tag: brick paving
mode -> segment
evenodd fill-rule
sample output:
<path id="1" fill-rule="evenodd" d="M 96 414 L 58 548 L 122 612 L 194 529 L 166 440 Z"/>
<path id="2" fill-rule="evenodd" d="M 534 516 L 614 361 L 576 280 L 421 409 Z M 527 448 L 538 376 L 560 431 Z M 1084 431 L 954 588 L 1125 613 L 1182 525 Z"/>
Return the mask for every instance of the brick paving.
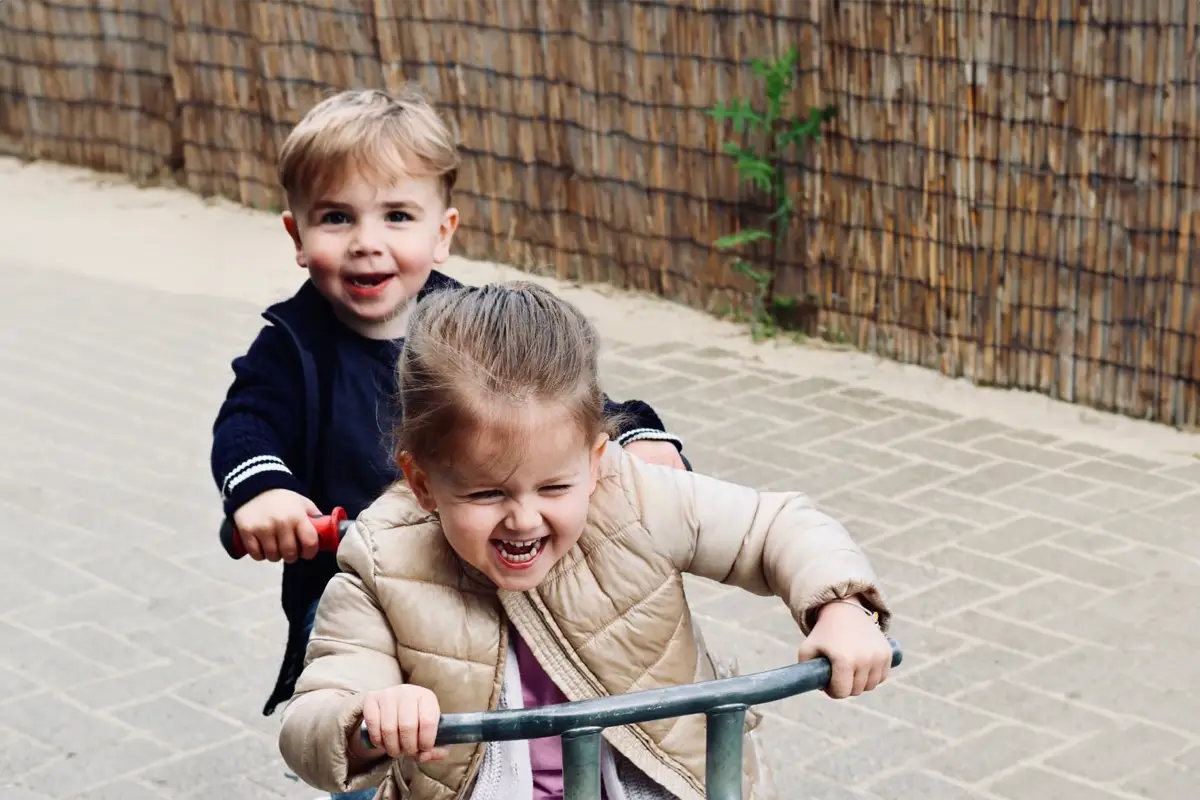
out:
<path id="1" fill-rule="evenodd" d="M 846 521 L 878 566 L 898 613 L 894 632 L 906 649 L 906 663 L 878 693 L 846 703 L 814 695 L 769 706 L 766 736 L 784 796 L 826 800 L 928 798 L 1012 799 L 1193 798 L 1200 783 L 1200 671 L 1195 658 L 1200 638 L 1189 611 L 1200 607 L 1200 459 L 1134 457 L 1074 439 L 967 416 L 830 379 L 771 371 L 702 343 L 624 344 L 617 338 L 604 361 L 609 392 L 652 400 L 686 441 L 697 469 L 762 487 L 801 487 Z M 175 294 L 45 269 L 0 269 L 0 753 L 0 798 L 314 798 L 282 765 L 273 742 L 278 719 L 260 716 L 285 633 L 277 606 L 277 568 L 229 561 L 216 544 L 217 501 L 207 467 L 209 424 L 227 383 L 229 360 L 258 328 L 258 304 Z M 694 581 L 692 595 L 708 637 L 749 671 L 784 665 L 794 657 L 797 633 L 779 603 Z"/>

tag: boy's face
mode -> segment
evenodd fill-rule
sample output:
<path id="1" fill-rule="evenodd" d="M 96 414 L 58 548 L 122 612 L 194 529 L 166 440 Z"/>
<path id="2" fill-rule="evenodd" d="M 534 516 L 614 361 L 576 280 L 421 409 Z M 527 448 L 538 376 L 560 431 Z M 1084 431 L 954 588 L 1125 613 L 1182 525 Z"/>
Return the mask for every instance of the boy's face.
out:
<path id="1" fill-rule="evenodd" d="M 406 334 L 408 305 L 428 279 L 433 266 L 448 259 L 451 241 L 458 223 L 458 210 L 444 207 L 437 178 L 409 178 L 381 187 L 353 175 L 326 194 L 283 214 L 284 223 L 296 246 L 297 263 L 308 271 L 315 286 L 331 302 L 339 318 L 354 331 L 373 339 L 395 339 Z"/>

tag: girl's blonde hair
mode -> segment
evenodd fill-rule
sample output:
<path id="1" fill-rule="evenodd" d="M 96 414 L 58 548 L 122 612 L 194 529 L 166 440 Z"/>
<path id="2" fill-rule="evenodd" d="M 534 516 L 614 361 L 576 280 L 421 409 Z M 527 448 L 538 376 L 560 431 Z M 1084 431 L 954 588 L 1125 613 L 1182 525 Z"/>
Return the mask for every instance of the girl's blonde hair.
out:
<path id="1" fill-rule="evenodd" d="M 604 416 L 604 399 L 598 376 L 599 337 L 593 325 L 577 308 L 535 283 L 521 281 L 437 291 L 419 302 L 413 312 L 398 368 L 402 416 L 397 431 L 397 448 L 422 464 L 446 463 L 484 429 L 518 420 L 521 410 L 534 405 L 562 407 L 569 414 L 589 444 L 608 429 Z M 519 454 L 522 443 L 512 441 L 511 455 Z"/>

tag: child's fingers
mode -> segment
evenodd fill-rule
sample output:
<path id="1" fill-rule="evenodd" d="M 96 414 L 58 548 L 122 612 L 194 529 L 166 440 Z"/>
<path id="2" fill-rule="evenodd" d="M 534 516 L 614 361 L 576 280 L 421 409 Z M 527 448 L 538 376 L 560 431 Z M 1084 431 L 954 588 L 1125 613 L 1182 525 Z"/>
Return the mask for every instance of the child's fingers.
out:
<path id="1" fill-rule="evenodd" d="M 871 664 L 868 662 L 858 666 L 855 671 L 853 687 L 851 691 L 851 696 L 859 696 L 866 690 L 871 677 Z"/>
<path id="2" fill-rule="evenodd" d="M 419 699 L 417 708 L 418 724 L 418 731 L 417 746 L 419 751 L 424 754 L 433 750 L 435 744 L 437 731 L 440 720 L 440 709 L 436 697 L 431 692 Z"/>
<path id="3" fill-rule="evenodd" d="M 418 758 L 419 762 L 423 763 L 431 761 L 439 761 L 444 759 L 448 754 L 448 748 L 435 748 L 431 750 L 421 753 Z"/>
<path id="4" fill-rule="evenodd" d="M 409 696 L 404 696 L 396 703 L 397 709 L 397 727 L 399 739 L 399 754 L 413 756 L 418 755 L 418 737 L 419 711 L 417 703 Z"/>
<path id="5" fill-rule="evenodd" d="M 278 539 L 278 548 L 281 559 L 286 563 L 291 563 L 295 562 L 299 554 L 299 543 L 297 534 L 295 529 L 301 523 L 293 523 L 289 521 L 279 530 Z"/>
<path id="6" fill-rule="evenodd" d="M 832 668 L 830 681 L 826 689 L 828 695 L 836 699 L 842 699 L 848 697 L 854 688 L 855 678 L 855 670 L 854 665 L 844 658 L 830 658 Z"/>
<path id="7" fill-rule="evenodd" d="M 262 551 L 264 559 L 271 562 L 277 562 L 280 556 L 277 545 L 277 533 L 271 529 L 266 531 L 260 531 L 258 535 L 258 542 Z"/>
<path id="8" fill-rule="evenodd" d="M 311 560 L 317 555 L 319 547 L 319 538 L 316 530 L 311 521 L 306 518 L 298 521 L 295 531 L 297 541 L 299 548 L 299 558 L 306 560 Z"/>
<path id="9" fill-rule="evenodd" d="M 381 702 L 379 706 L 380 721 L 379 722 L 382 741 L 385 750 L 390 757 L 397 758 L 403 754 L 401 735 L 399 729 L 399 707 L 394 698 L 388 697 L 385 702 Z"/>
<path id="10" fill-rule="evenodd" d="M 379 709 L 377 703 L 368 696 L 363 709 L 363 721 L 366 726 L 370 741 L 370 745 L 372 749 L 379 749 L 382 745 L 382 741 Z"/>
<path id="11" fill-rule="evenodd" d="M 886 679 L 886 665 L 875 664 L 871 669 L 870 676 L 865 691 L 872 691 Z"/>
<path id="12" fill-rule="evenodd" d="M 257 561 L 263 560 L 264 556 L 262 549 L 256 536 L 253 534 L 245 532 L 240 532 L 243 546 L 248 556 Z"/>

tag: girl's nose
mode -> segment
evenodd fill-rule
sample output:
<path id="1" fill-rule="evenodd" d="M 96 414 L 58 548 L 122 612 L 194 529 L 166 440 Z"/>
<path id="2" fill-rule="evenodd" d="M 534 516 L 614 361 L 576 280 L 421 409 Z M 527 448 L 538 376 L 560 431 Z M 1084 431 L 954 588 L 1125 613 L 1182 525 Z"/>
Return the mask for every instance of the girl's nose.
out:
<path id="1" fill-rule="evenodd" d="M 513 502 L 510 507 L 506 522 L 507 527 L 512 531 L 518 533 L 524 533 L 536 531 L 540 528 L 542 520 L 541 515 L 533 504 L 521 502 Z"/>

